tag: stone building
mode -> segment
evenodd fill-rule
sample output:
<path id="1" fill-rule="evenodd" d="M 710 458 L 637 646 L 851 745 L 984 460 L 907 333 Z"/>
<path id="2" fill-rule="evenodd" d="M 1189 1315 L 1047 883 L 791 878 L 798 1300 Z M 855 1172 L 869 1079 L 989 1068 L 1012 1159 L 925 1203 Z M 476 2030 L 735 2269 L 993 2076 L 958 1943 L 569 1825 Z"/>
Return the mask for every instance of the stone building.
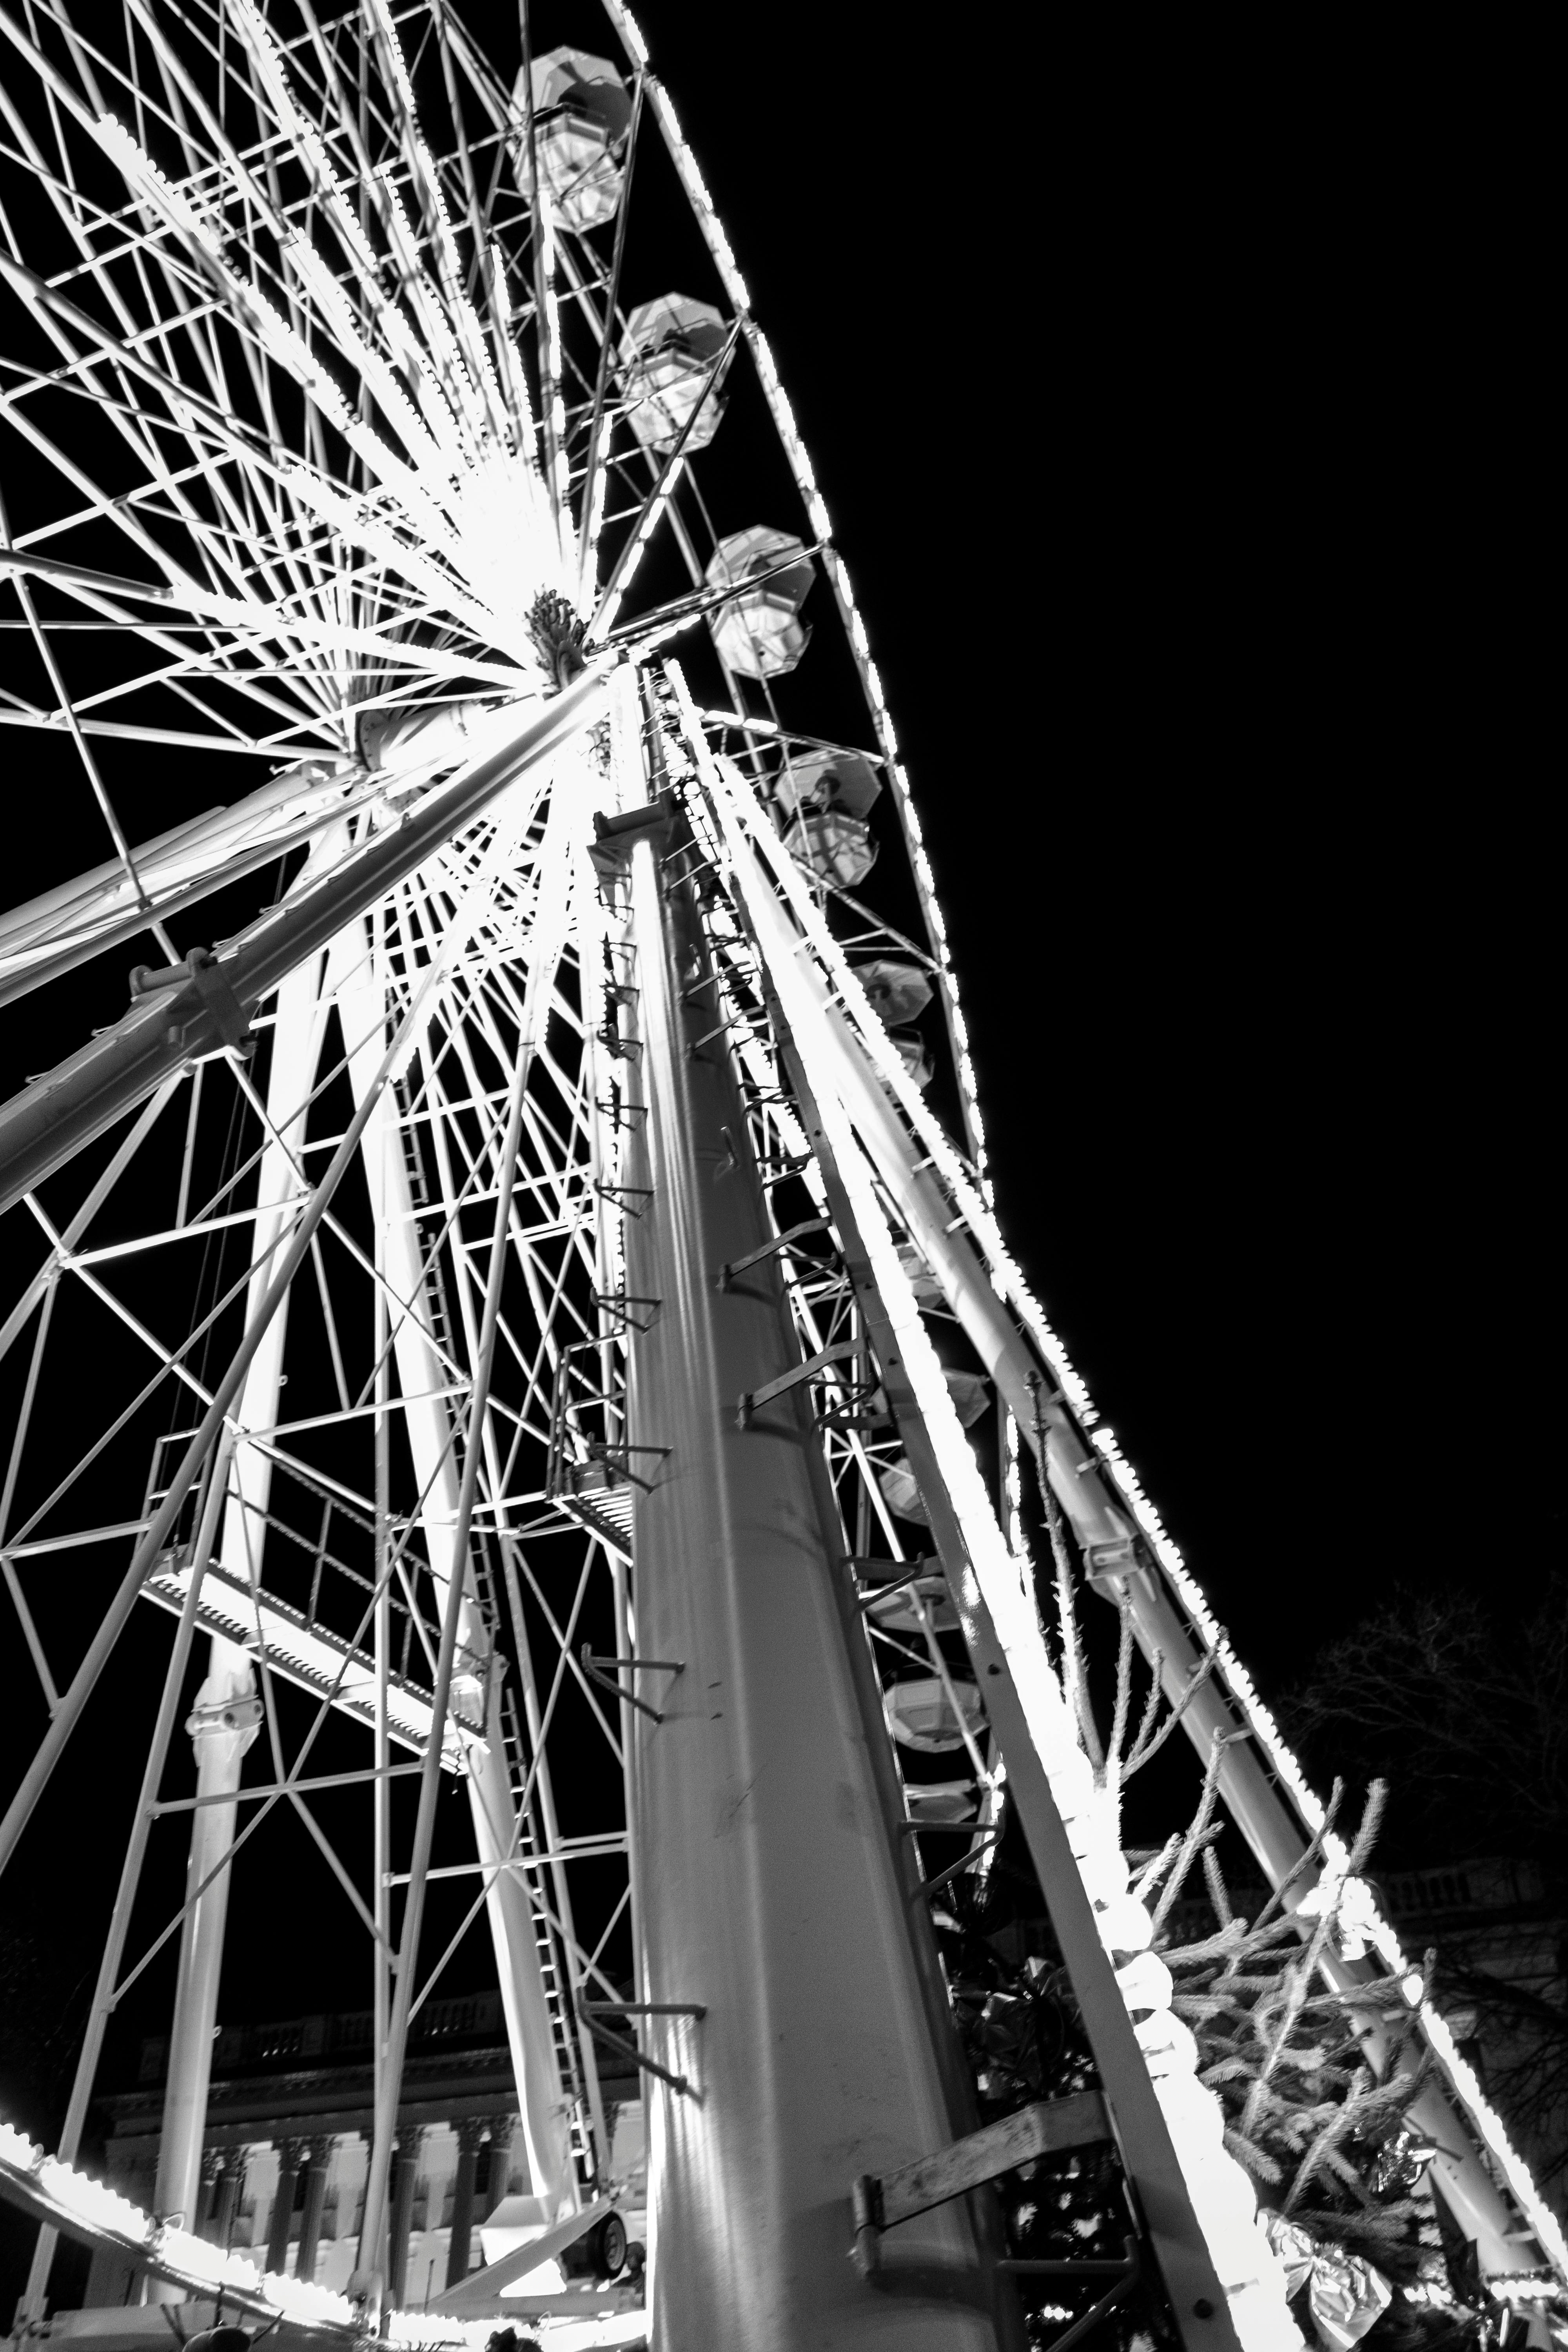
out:
<path id="1" fill-rule="evenodd" d="M 1419 1967 L 1428 1949 L 1436 1953 L 1434 1997 L 1545 2197 L 1562 2219 L 1568 2219 L 1568 1920 L 1542 1867 L 1533 1862 L 1491 1857 L 1380 1875 L 1376 1880 L 1407 1956 Z"/>
<path id="2" fill-rule="evenodd" d="M 203 2171 L 203 2202 L 195 2225 L 215 2242 L 252 2253 L 259 2269 L 299 2276 L 341 2292 L 354 2267 L 372 2128 L 372 2012 L 363 2011 L 220 2030 L 215 2050 Z M 531 2187 L 500 1994 L 484 1993 L 426 2004 L 413 2024 L 405 2063 L 392 2187 L 389 2290 L 402 2306 L 423 2306 L 484 2262 L 483 2231 L 503 2200 L 527 2199 Z M 138 2085 L 98 2101 L 110 2120 L 102 2177 L 146 2210 L 153 2206 L 168 2043 L 158 2038 L 143 2042 Z M 640 2088 L 633 2078 L 602 2077 L 611 2142 L 611 2168 L 633 2209 L 642 2205 Z M 121 2304 L 135 2294 L 131 2268 L 102 2251 L 95 2256 L 84 2301 L 89 2307 Z"/>
<path id="3" fill-rule="evenodd" d="M 1436 1955 L 1432 1997 L 1549 2204 L 1568 2221 L 1568 1917 L 1538 1863 L 1486 1856 L 1413 1870 L 1373 1871 L 1370 1880 L 1410 1962 L 1424 1970 L 1427 1953 Z M 1206 1896 L 1194 1894 L 1173 1906 L 1168 1925 L 1177 1942 L 1213 1934 L 1216 1919 Z M 1237 1877 L 1229 1890 L 1237 1912 L 1254 1919 L 1268 1898 L 1265 1886 Z"/>

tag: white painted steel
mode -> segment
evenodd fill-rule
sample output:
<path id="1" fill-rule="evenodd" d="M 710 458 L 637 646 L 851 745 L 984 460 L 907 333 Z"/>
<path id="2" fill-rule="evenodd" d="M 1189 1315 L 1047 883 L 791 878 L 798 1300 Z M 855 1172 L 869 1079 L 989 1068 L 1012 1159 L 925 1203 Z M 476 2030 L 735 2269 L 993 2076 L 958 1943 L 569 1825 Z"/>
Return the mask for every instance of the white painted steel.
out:
<path id="1" fill-rule="evenodd" d="M 186 1883 L 188 1908 L 183 1926 L 154 2196 L 155 2210 L 196 2222 L 230 1876 L 223 1860 L 234 1840 L 243 1758 L 256 1739 L 260 1709 L 251 1659 L 244 1648 L 215 1637 L 190 1726 L 198 1762 L 197 1797 L 230 1793 L 230 1802 L 204 1804 L 193 1812 Z M 269 1134 L 261 1152 L 247 1306 L 255 1315 L 266 1295 L 273 1255 L 286 1235 L 300 1187 L 299 1165 L 289 1145 L 310 1084 L 320 1040 L 319 1009 L 309 969 L 291 974 L 278 992 L 267 1097 Z M 270 1495 L 273 1465 L 267 1452 L 238 1438 L 231 1448 L 219 1555 L 221 1566 L 247 1587 L 259 1586 L 262 1541 Z M 237 1403 L 238 1429 L 272 1429 L 277 1422 L 289 1304 L 287 1298 L 270 1321 L 248 1368 Z"/>
<path id="2" fill-rule="evenodd" d="M 374 1756 L 437 1746 L 468 1781 L 478 1911 L 488 1912 L 535 2186 L 569 2206 L 605 2146 L 591 2037 L 563 2013 L 574 1999 L 625 1993 L 578 1937 L 578 1865 L 649 1803 L 645 1718 L 587 1681 L 578 1660 L 574 1612 L 604 1604 L 617 1655 L 633 1654 L 647 1616 L 621 1533 L 584 1534 L 578 1496 L 545 1489 L 545 1435 L 584 1345 L 602 1401 L 589 1407 L 573 1444 L 625 1438 L 627 1352 L 647 1346 L 628 1286 L 637 1138 L 624 1118 L 626 991 L 655 917 L 636 918 L 590 855 L 595 813 L 615 814 L 671 781 L 715 858 L 703 933 L 714 961 L 713 1043 L 734 1060 L 752 1150 L 788 1161 L 805 1140 L 755 995 L 763 965 L 809 1034 L 814 1078 L 843 1105 L 874 1225 L 891 1201 L 916 1251 L 1027 1436 L 1042 1368 L 1059 1389 L 1044 1405 L 1047 1475 L 1086 1547 L 1142 1540 L 1154 1565 L 1104 1570 L 1174 1690 L 1199 1642 L 1219 1641 L 1201 1596 L 1096 1416 L 998 1234 L 941 908 L 869 641 L 770 346 L 668 93 L 620 0 L 608 12 L 641 76 L 644 178 L 662 147 L 710 259 L 733 357 L 730 416 L 759 399 L 800 499 L 794 530 L 826 572 L 920 905 L 972 1161 L 943 1133 L 885 1034 L 807 877 L 786 855 L 752 783 L 805 754 L 766 683 L 726 676 L 750 769 L 712 769 L 685 704 L 688 762 L 668 731 L 647 772 L 636 685 L 611 682 L 607 730 L 408 859 L 342 930 L 342 906 L 265 1010 L 269 1141 L 247 1070 L 212 1057 L 162 1082 L 82 1202 L 47 1222 L 68 1179 L 39 1174 L 45 1256 L 5 1305 L 0 1355 L 26 1336 L 30 1362 L 1 1503 L 6 1586 L 26 1612 L 34 1559 L 78 1580 L 89 1618 L 114 1545 L 151 1530 L 143 1497 L 83 1511 L 102 1433 L 82 1392 L 80 1454 L 46 1499 L 26 1485 L 37 1429 L 59 1416 L 60 1299 L 111 1318 L 116 1343 L 134 1345 L 151 1385 L 134 1408 L 208 1418 L 229 1498 L 211 1572 L 167 1558 L 150 1578 L 122 1580 L 110 1628 L 142 1589 L 179 1615 L 175 1658 L 206 1625 L 216 1698 L 246 1699 L 252 1658 L 269 1698 L 267 1733 L 308 1694 L 374 1731 Z M 482 733 L 486 707 L 540 709 L 558 677 L 530 623 L 541 590 L 579 594 L 584 620 L 636 617 L 645 555 L 666 548 L 695 586 L 716 545 L 701 485 L 708 437 L 661 465 L 618 415 L 600 362 L 625 331 L 619 228 L 595 247 L 495 168 L 519 143 L 510 72 L 486 58 L 449 6 L 319 15 L 305 0 L 143 0 L 116 21 L 69 5 L 0 15 L 4 166 L 27 174 L 26 250 L 0 256 L 0 276 L 24 308 L 21 352 L 0 386 L 0 415 L 53 499 L 0 520 L 0 567 L 47 682 L 8 696 L 3 721 L 68 745 L 114 857 L 0 922 L 0 1000 L 152 925 L 145 956 L 174 951 L 158 919 L 330 824 L 317 861 L 387 851 L 439 785 L 440 766 L 368 775 L 357 764 L 360 720 L 450 697 Z M 840 1271 L 782 1246 L 773 1262 L 800 1357 L 830 1362 L 820 1439 L 845 1549 L 907 1544 L 881 1488 L 892 1447 L 854 1424 L 864 1328 Z M 289 1795 L 196 1809 L 161 2194 L 190 2201 L 229 1854 Z M 237 1228 L 272 1317 L 237 1395 L 197 1371 L 195 1339 L 115 1286 L 146 1266 L 179 1265 Z M 941 1388 L 921 1408 L 992 1616 L 1048 1716 L 1034 1601 L 1016 1569 L 1016 1492 L 992 1496 Z M 1300 1856 L 1316 1801 L 1229 1650 L 1188 1716 L 1195 1738 L 1246 1717 L 1283 1790 L 1242 1750 L 1228 1751 L 1222 1780 L 1234 1816 L 1279 1880 Z M 111 761 L 129 748 L 174 761 L 203 750 L 291 763 L 237 807 L 132 848 Z M 315 1630 L 286 1580 L 279 1494 L 313 1478 L 321 1507 L 372 1530 L 374 1589 Z M 1448 2192 L 1490 2264 L 1517 2263 L 1521 2217 L 1563 2259 L 1525 2172 L 1435 2020 L 1427 2029 L 1500 2165 L 1506 2196 L 1472 2149 Z M 372 1966 L 379 2047 L 391 2023 L 392 1879 L 408 1879 L 380 1782 L 362 1848 L 318 1840 L 361 1924 L 383 1940 Z M 304 1103 L 342 1050 L 374 1237 L 319 1192 Z M 290 1418 L 279 1392 L 299 1335 L 267 1284 L 283 1256 L 317 1290 L 338 1381 L 335 1405 Z M 2 1835 L 7 1846 L 110 1653 L 107 1630 L 62 1696 L 25 1612 L 27 1651 L 57 1721 Z M 919 1591 L 905 1637 L 873 1622 L 868 1655 L 953 1688 Z M 123 1972 L 152 1963 L 130 1937 L 142 1819 L 95 2000 L 95 2033 Z M 672 1929 L 649 1891 L 656 1857 L 635 1837 L 628 1907 L 638 1970 Z M 618 1806 L 565 1834 L 555 1780 L 593 1753 Z M 238 1194 L 202 1198 L 207 1134 L 232 1115 L 250 1169 Z M 501 1251 L 491 1251 L 507 1105 L 523 1078 L 521 1176 Z M 977 1824 L 994 1821 L 1006 1780 L 985 1729 L 965 1727 Z M 435 1625 L 450 1600 L 456 1639 L 453 1708 L 431 1723 Z M 183 1121 L 176 1198 L 127 1210 Z M 208 1793 L 233 1786 L 245 1734 L 202 1737 Z M 671 2202 L 656 2275 L 677 2277 L 683 2242 Z M 763 881 L 743 892 L 719 853 L 742 840 Z M 91 675 L 66 656 L 95 644 L 134 650 Z M 911 1336 L 920 1328 L 905 1273 L 882 1268 Z M 1384 1969 L 1405 1972 L 1385 1926 L 1373 1927 Z M 498 1327 L 483 1269 L 505 1262 Z M 395 1643 L 426 1620 L 403 1675 Z"/>
<path id="3" fill-rule="evenodd" d="M 646 1998 L 679 2012 L 641 2021 L 643 2047 L 686 2086 L 650 2082 L 651 2321 L 654 2342 L 782 2352 L 808 2341 L 829 2352 L 885 2338 L 895 2322 L 844 2257 L 846 2169 L 889 2169 L 947 2141 L 963 2127 L 931 1934 L 896 1857 L 897 1787 L 866 1680 L 861 1638 L 834 1560 L 837 1538 L 800 1387 L 737 1427 L 736 1401 L 787 1367 L 795 1352 L 775 1268 L 721 1293 L 717 1269 L 766 1238 L 763 1196 L 749 1155 L 733 1148 L 744 1118 L 726 1057 L 703 1054 L 705 958 L 689 893 L 661 887 L 655 847 L 644 835 L 631 853 L 640 1069 L 647 1111 L 632 1148 L 629 1181 L 652 1192 L 627 1237 L 628 1289 L 660 1305 L 632 1343 L 628 1422 L 637 1464 L 637 1650 L 680 1664 L 679 1675 L 642 1675 L 664 1719 L 637 1721 L 633 1822 Z M 1001 2285 L 959 2204 L 933 2210 L 887 2244 L 887 2288 L 901 2347 L 945 2352 L 1015 2340 L 987 2308 Z"/>

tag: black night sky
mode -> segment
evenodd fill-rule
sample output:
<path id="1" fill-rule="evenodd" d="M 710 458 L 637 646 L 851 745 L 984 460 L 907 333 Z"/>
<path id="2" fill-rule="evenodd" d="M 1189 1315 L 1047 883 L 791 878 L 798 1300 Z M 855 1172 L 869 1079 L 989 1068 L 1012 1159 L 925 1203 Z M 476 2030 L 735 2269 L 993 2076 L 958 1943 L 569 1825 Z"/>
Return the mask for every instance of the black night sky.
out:
<path id="1" fill-rule="evenodd" d="M 1482 161 L 1444 113 L 1441 57 L 1336 56 L 1284 34 L 988 16 L 973 34 L 922 42 L 886 8 L 719 16 L 649 4 L 643 19 L 771 336 L 857 583 L 922 811 L 965 997 L 1004 1221 L 1066 1343 L 1242 1650 L 1269 1686 L 1398 1581 L 1527 1590 L 1561 1546 L 1550 1162 L 1545 1008 L 1553 994 L 1536 761 L 1512 711 L 1530 634 L 1505 657 L 1493 533 L 1512 497 L 1507 453 L 1482 453 L 1481 345 L 1504 376 L 1528 358 L 1479 203 Z"/>
<path id="2" fill-rule="evenodd" d="M 748 278 L 856 582 L 926 827 L 974 1044 L 1002 1219 L 1064 1341 L 1267 1694 L 1398 1584 L 1472 1589 L 1518 1621 L 1561 1545 L 1556 1259 L 1547 1034 L 1556 972 L 1538 758 L 1513 713 L 1538 641 L 1497 581 L 1519 485 L 1506 441 L 1483 459 L 1479 348 L 1505 378 L 1530 358 L 1471 217 L 1475 163 L 1424 93 L 1420 61 L 1314 53 L 1309 33 L 1107 17 L 1092 34 L 1017 11 L 950 34 L 889 6 L 737 12 L 646 0 L 639 16 Z M 110 1858 L 86 1837 L 61 1916 L 107 1908 Z M 9 900 L 62 852 L 12 819 Z M 472 7 L 499 58 L 516 54 L 512 11 Z M 11 809 L 27 801 L 27 738 L 6 735 Z"/>

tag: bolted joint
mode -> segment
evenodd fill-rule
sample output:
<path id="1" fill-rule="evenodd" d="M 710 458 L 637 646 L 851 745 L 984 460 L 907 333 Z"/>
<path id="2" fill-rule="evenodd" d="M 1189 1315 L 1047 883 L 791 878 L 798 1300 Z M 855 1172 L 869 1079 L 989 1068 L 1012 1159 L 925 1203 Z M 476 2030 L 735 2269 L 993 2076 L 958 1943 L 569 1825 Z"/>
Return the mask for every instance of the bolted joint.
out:
<path id="1" fill-rule="evenodd" d="M 852 2208 L 855 2235 L 850 2257 L 864 2278 L 872 2279 L 880 2269 L 880 2239 L 884 2224 L 880 2179 L 869 2174 L 858 2177 L 852 2188 Z"/>
<path id="2" fill-rule="evenodd" d="M 195 946 L 184 961 L 166 967 L 134 966 L 128 978 L 132 1002 L 171 992 L 166 1034 L 169 1044 L 187 1045 L 195 1042 L 194 1032 L 209 1021 L 223 1045 L 247 1059 L 255 1045 L 247 1015 L 234 992 L 228 970 L 211 950 Z"/>
<path id="3" fill-rule="evenodd" d="M 1083 1554 L 1086 1580 L 1104 1596 L 1114 1599 L 1119 1585 L 1142 1571 L 1144 1564 L 1138 1539 L 1134 1535 L 1087 1546 Z"/>
<path id="4" fill-rule="evenodd" d="M 259 1696 L 252 1695 L 236 1696 L 206 1705 L 198 1704 L 185 1722 L 185 1730 L 195 1739 L 255 1733 L 262 1721 L 263 1710 Z"/>

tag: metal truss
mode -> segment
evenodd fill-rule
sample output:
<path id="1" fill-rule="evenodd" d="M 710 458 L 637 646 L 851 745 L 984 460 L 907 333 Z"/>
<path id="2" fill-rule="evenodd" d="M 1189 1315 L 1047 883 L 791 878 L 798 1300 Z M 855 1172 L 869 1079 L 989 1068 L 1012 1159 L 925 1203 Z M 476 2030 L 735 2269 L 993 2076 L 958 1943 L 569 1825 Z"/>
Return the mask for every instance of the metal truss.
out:
<path id="1" fill-rule="evenodd" d="M 447 3 L 132 0 L 121 16 L 39 0 L 0 16 L 4 646 L 0 723 L 24 731 L 89 845 L 0 926 L 0 1004 L 58 984 L 101 988 L 102 1034 L 0 1108 L 0 1188 L 14 1240 L 0 1334 L 10 1433 L 0 1490 L 0 1566 L 22 1637 L 10 1696 L 40 1739 L 0 1830 L 0 1862 L 59 1799 L 53 1773 L 134 1617 L 174 1624 L 58 2160 L 76 2161 L 109 2018 L 151 1967 L 179 1956 L 157 2210 L 194 2212 L 230 1885 L 289 1830 L 325 1864 L 375 1992 L 376 2113 L 362 2257 L 372 2300 L 408 2028 L 474 1927 L 492 1937 L 534 2188 L 557 2210 L 586 2209 L 605 2185 L 604 2016 L 673 2014 L 642 1980 L 637 1761 L 682 1662 L 638 1653 L 637 1527 L 666 1454 L 634 1422 L 627 1378 L 662 1309 L 627 1274 L 658 1207 L 645 1174 L 651 908 L 682 900 L 701 950 L 675 995 L 686 1045 L 733 1076 L 742 1125 L 725 1147 L 766 1204 L 754 1239 L 715 1271 L 725 1297 L 780 1289 L 795 1357 L 723 1409 L 795 1413 L 826 1473 L 838 1575 L 885 1720 L 901 1885 L 927 1918 L 1018 1819 L 1094 2037 L 1110 2114 L 1186 2341 L 1281 2341 L 1257 2252 L 1226 2241 L 1191 2116 L 1157 2089 L 1100 1924 L 1127 1885 L 1107 1808 L 1086 1798 L 1020 1511 L 1026 1455 L 1059 1512 L 1073 1572 L 1120 1608 L 1270 1879 L 1298 1905 L 1344 1853 L 1016 1270 L 992 1213 L 973 1071 L 932 881 L 863 624 L 773 359 L 672 107 L 619 0 L 606 0 L 630 103 L 617 207 L 582 226 L 540 162 L 541 124 Z M 830 588 L 837 618 L 794 678 L 709 644 L 724 510 L 705 455 L 721 392 L 724 421 Z M 1326 1963 L 1342 1987 L 1407 1983 L 1447 2088 L 1430 2094 L 1440 2185 L 1492 2271 L 1565 2259 L 1560 2235 L 1383 1923 L 1366 1912 L 1369 1954 Z M 722 338 L 678 434 L 639 439 L 624 353 L 636 303 L 630 207 L 675 196 L 694 221 Z M 880 877 L 850 880 L 789 835 L 804 774 L 846 758 L 887 795 Z M 890 1033 L 867 988 L 889 965 L 936 997 L 924 1037 Z M 184 1899 L 155 1916 L 143 1867 L 154 1838 L 188 1847 Z M 29 2307 L 41 2312 L 61 2207 L 43 2191 Z M 148 2263 L 173 2296 L 199 2278 L 184 2242 Z M 673 2100 L 690 2084 L 638 2038 L 632 2053 Z M 237 929 L 208 950 L 190 927 L 209 900 Z M 144 952 L 122 1018 L 114 951 Z M 440 1790 L 463 1791 L 465 1838 L 437 1821 Z"/>

